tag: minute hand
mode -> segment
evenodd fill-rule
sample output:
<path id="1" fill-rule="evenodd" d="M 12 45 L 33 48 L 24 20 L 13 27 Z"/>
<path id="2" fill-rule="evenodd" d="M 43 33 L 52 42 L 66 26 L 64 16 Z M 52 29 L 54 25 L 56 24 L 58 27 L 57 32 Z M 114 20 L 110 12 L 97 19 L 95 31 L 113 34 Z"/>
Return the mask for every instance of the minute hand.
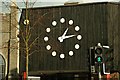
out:
<path id="1" fill-rule="evenodd" d="M 68 30 L 68 28 L 67 28 L 61 37 L 64 37 L 66 34 Z"/>
<path id="2" fill-rule="evenodd" d="M 75 35 L 67 35 L 69 36 L 64 36 L 63 39 L 71 38 L 72 37 L 77 36 Z"/>

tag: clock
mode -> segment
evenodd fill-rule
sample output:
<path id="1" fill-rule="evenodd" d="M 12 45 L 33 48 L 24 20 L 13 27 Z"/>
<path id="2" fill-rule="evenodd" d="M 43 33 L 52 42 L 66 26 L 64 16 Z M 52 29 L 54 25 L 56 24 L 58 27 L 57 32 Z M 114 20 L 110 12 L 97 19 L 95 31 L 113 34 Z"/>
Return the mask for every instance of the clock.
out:
<path id="1" fill-rule="evenodd" d="M 58 54 L 60 58 L 63 59 L 67 56 L 65 55 L 69 55 L 70 57 L 74 56 L 77 52 L 77 50 L 80 50 L 80 42 L 82 39 L 83 38 L 81 34 L 81 29 L 80 25 L 76 24 L 75 24 L 73 19 L 68 19 L 64 17 L 60 17 L 62 18 L 57 19 L 59 18 L 50 21 L 49 27 L 47 27 L 44 29 L 46 34 L 43 38 L 44 42 L 46 43 L 45 47 L 46 51 L 48 51 L 50 54 L 51 55 L 54 57 L 56 57 Z"/>

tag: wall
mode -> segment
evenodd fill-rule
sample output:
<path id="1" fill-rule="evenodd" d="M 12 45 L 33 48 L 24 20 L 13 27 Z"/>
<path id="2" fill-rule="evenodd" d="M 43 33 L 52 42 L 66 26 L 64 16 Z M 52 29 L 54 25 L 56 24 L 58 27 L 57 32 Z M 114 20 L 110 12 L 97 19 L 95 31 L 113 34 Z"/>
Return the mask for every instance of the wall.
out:
<path id="1" fill-rule="evenodd" d="M 108 27 L 108 14 L 110 14 L 108 10 L 110 9 L 108 6 L 109 3 L 93 3 L 89 4 L 83 4 L 71 6 L 65 6 L 49 7 L 29 9 L 29 16 L 30 24 L 29 26 L 31 30 L 31 35 L 29 43 L 30 44 L 37 38 L 38 38 L 34 43 L 30 51 L 29 62 L 29 73 L 32 74 L 32 73 L 37 75 L 43 73 L 49 73 L 56 72 L 54 73 L 65 72 L 89 72 L 89 65 L 88 56 L 89 52 L 88 51 L 89 47 L 97 45 L 99 42 L 103 44 L 104 45 L 109 45 L 108 42 Z M 23 49 L 26 47 L 22 44 L 25 44 L 22 37 L 26 37 L 25 36 L 21 35 L 25 33 L 25 26 L 23 23 L 25 19 L 25 10 L 24 8 L 21 17 L 20 24 L 21 28 L 20 39 L 20 65 L 21 70 L 19 71 L 25 71 L 25 61 L 23 56 L 25 56 L 25 52 Z M 82 35 L 82 39 L 80 41 L 75 38 L 68 39 L 68 41 L 66 40 L 62 43 L 59 42 L 57 38 L 61 35 L 63 34 L 67 27 L 72 28 L 68 31 L 67 35 L 69 35 L 73 33 L 76 34 L 80 34 Z M 69 56 L 69 54 L 67 54 L 71 48 L 75 53 L 73 56 Z M 74 27 L 77 25 L 81 26 L 80 27 L 80 31 L 76 32 L 75 30 L 74 32 Z M 51 56 L 51 52 L 54 50 L 58 51 L 56 56 L 55 57 Z M 46 45 L 48 45 L 49 43 L 52 47 L 53 48 L 49 51 L 50 50 L 46 50 Z M 74 46 L 77 42 L 80 46 L 80 47 L 77 51 L 74 47 Z M 62 18 L 65 18 L 66 22 L 64 24 L 60 23 L 60 19 Z M 59 58 L 61 53 L 65 53 L 65 58 L 63 59 Z M 44 41 L 44 37 L 47 36 L 48 36 L 50 40 L 49 42 Z M 57 23 L 56 28 L 53 27 L 52 22 L 52 21 L 56 21 Z M 50 27 L 51 31 L 50 33 L 46 33 L 46 29 Z M 70 25 L 69 26 L 69 21 L 72 20 L 73 20 L 74 24 Z M 110 4 L 113 5 L 115 4 Z"/>
<path id="2" fill-rule="evenodd" d="M 18 70 L 17 64 L 19 64 L 17 59 L 18 58 L 17 54 L 18 56 L 17 50 L 18 52 L 18 43 L 16 35 L 17 35 L 16 32 L 18 28 L 17 27 L 18 22 L 17 21 L 17 11 L 16 7 L 11 7 L 11 14 L 9 13 L 2 14 L 2 12 L 0 16 L 2 17 L 1 22 L 2 25 L 0 25 L 1 29 L 0 30 L 0 36 L 1 34 L 0 39 L 1 39 L 0 50 L 0 54 L 1 52 L 3 56 L 4 56 L 6 64 L 5 71 L 6 71 L 5 75 L 6 74 L 5 76 L 7 77 L 8 76 L 9 78 L 13 77 L 11 78 L 15 78 L 19 75 L 16 73 L 20 72 Z M 10 45 L 8 45 L 9 43 L 10 40 Z"/>

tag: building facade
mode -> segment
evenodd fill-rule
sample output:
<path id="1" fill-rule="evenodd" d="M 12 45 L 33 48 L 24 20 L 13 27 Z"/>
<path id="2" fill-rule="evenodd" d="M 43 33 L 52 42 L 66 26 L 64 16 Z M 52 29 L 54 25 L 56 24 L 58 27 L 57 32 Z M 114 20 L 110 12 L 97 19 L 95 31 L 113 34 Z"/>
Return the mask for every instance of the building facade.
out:
<path id="1" fill-rule="evenodd" d="M 19 59 L 18 55 L 19 57 L 18 52 L 18 41 L 17 36 L 18 32 L 17 29 L 18 31 L 17 24 L 18 26 L 17 16 L 18 12 L 16 6 L 11 6 L 11 8 L 10 13 L 1 13 L 0 16 L 1 20 L 0 18 L 1 21 L 0 22 L 1 26 L 0 24 L 0 67 L 1 65 L 0 69 L 1 67 L 0 72 L 0 76 L 1 80 L 3 78 L 16 78 L 18 75 L 19 71 L 18 64 L 19 66 L 18 59 Z"/>
<path id="2" fill-rule="evenodd" d="M 120 30 L 118 26 L 120 25 L 118 21 L 119 21 L 120 17 L 119 16 L 120 12 L 119 3 L 100 2 L 102 3 L 90 3 L 86 4 L 70 5 L 58 6 L 52 7 L 34 8 L 30 8 L 28 13 L 30 32 L 31 35 L 29 40 L 29 44 L 32 44 L 33 41 L 34 43 L 29 53 L 29 75 L 37 75 L 53 73 L 75 72 L 89 72 L 89 63 L 88 58 L 89 50 L 88 52 L 89 47 L 94 46 L 98 43 L 102 43 L 104 45 L 108 45 L 113 48 L 113 53 L 114 61 L 113 59 L 114 65 L 114 70 L 118 70 L 119 71 L 119 50 L 118 50 L 120 46 L 119 39 L 120 41 L 119 33 L 118 31 Z M 20 21 L 20 50 L 20 71 L 23 72 L 25 71 L 25 61 L 23 57 L 21 56 L 25 56 L 25 52 L 23 49 L 26 47 L 22 44 L 25 44 L 23 38 L 25 34 L 25 26 L 27 26 L 23 23 L 25 19 L 26 11 L 27 10 L 23 9 Z"/>

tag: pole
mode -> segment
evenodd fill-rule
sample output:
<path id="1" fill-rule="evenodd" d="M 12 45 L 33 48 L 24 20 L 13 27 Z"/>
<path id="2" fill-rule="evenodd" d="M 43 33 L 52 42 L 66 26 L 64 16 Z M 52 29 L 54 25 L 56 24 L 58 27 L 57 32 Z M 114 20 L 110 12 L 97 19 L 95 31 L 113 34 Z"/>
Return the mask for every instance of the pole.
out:
<path id="1" fill-rule="evenodd" d="M 11 34 L 11 12 L 10 14 L 10 18 L 9 27 L 10 25 L 9 30 L 9 34 L 8 47 L 8 53 L 7 66 L 7 73 L 6 80 L 8 80 L 9 76 L 10 63 L 10 46 Z"/>
<path id="2" fill-rule="evenodd" d="M 8 80 L 9 76 L 9 72 L 10 62 L 10 39 L 8 42 L 8 54 L 7 67 L 7 75 L 6 80 Z"/>
<path id="3" fill-rule="evenodd" d="M 99 80 L 101 80 L 101 67 L 99 63 L 99 73 L 98 71 Z"/>
<path id="4" fill-rule="evenodd" d="M 107 80 L 110 80 L 110 74 L 106 74 L 106 76 Z"/>

